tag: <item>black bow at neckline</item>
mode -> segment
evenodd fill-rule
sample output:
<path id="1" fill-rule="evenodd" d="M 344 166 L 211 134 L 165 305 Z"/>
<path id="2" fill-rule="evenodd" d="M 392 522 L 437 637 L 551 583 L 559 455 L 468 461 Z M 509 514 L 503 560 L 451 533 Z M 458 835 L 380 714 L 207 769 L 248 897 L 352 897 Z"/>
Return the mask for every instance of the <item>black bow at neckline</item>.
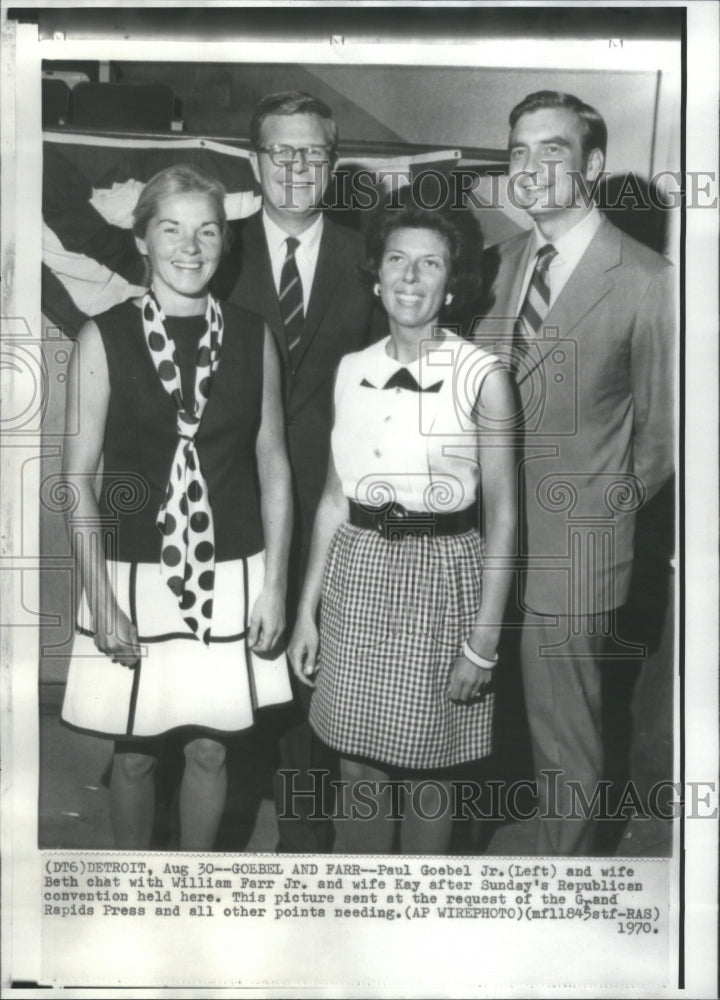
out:
<path id="1" fill-rule="evenodd" d="M 407 368 L 401 367 L 390 377 L 382 388 L 384 390 L 399 388 L 415 392 L 431 392 L 435 393 L 439 392 L 443 383 L 443 379 L 430 386 L 423 388 Z M 361 387 L 378 388 L 363 377 Z"/>

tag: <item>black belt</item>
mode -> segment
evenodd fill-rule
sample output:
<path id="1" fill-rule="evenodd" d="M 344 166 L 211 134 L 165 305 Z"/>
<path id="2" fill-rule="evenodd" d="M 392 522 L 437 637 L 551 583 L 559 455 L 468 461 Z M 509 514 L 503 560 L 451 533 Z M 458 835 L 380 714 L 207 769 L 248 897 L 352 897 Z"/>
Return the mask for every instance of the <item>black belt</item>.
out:
<path id="1" fill-rule="evenodd" d="M 458 535 L 477 527 L 478 523 L 477 513 L 474 505 L 459 511 L 445 513 L 425 511 L 412 511 L 397 503 L 386 507 L 371 509 L 350 500 L 350 523 L 359 528 L 376 531 L 390 541 L 399 540 L 406 537 L 429 537 Z"/>

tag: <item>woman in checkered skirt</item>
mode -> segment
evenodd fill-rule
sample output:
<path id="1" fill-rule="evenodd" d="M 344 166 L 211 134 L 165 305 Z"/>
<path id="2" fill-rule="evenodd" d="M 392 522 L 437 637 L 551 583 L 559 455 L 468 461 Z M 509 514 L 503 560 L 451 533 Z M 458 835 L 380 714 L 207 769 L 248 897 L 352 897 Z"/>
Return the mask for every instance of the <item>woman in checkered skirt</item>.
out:
<path id="1" fill-rule="evenodd" d="M 367 349 L 344 357 L 337 372 L 331 461 L 325 490 L 317 514 L 308 569 L 289 652 L 298 679 L 315 687 L 309 719 L 318 736 L 341 754 L 341 775 L 348 782 L 340 844 L 349 852 L 381 853 L 392 851 L 395 830 L 390 815 L 402 820 L 400 848 L 403 853 L 441 853 L 447 850 L 451 831 L 453 766 L 489 755 L 492 745 L 492 674 L 509 584 L 516 520 L 515 473 L 510 436 L 514 403 L 508 374 L 498 359 L 438 325 L 442 311 L 478 281 L 481 244 L 478 232 L 450 213 L 423 209 L 404 196 L 402 208 L 382 209 L 372 222 L 367 239 L 367 274 L 388 315 L 390 335 Z M 400 776 L 405 798 L 392 800 L 395 789 L 381 783 Z"/>

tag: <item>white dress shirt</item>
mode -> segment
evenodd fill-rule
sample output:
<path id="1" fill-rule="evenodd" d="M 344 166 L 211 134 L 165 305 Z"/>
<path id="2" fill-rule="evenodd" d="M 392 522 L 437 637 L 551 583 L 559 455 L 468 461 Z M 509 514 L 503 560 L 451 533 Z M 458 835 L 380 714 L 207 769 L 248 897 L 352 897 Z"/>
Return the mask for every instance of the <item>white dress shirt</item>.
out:
<path id="1" fill-rule="evenodd" d="M 565 234 L 552 242 L 558 255 L 551 261 L 547 270 L 547 280 L 550 290 L 550 307 L 554 304 L 588 247 L 602 221 L 602 215 L 594 205 L 586 216 Z M 533 247 L 527 266 L 517 307 L 518 314 L 520 313 L 535 266 L 537 250 L 551 241 L 543 236 L 536 225 Z"/>
<path id="2" fill-rule="evenodd" d="M 302 285 L 304 311 L 306 315 L 318 258 L 323 228 L 323 217 L 320 213 L 317 218 L 307 230 L 295 237 L 298 241 L 295 258 Z M 262 219 L 269 252 L 275 288 L 279 292 L 282 269 L 287 255 L 287 239 L 289 234 L 283 230 L 263 211 Z"/>

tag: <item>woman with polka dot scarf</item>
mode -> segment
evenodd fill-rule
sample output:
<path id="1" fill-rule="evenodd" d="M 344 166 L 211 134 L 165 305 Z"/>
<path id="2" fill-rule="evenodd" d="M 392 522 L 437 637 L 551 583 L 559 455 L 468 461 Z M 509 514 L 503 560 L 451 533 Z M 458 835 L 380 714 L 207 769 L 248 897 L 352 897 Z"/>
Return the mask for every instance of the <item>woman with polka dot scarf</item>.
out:
<path id="1" fill-rule="evenodd" d="M 214 179 L 186 166 L 174 166 L 152 177 L 141 193 L 133 217 L 135 242 L 146 263 L 148 292 L 95 317 L 79 331 L 68 388 L 68 412 L 79 414 L 79 432 L 67 434 L 62 467 L 71 503 L 69 526 L 82 597 L 62 714 L 67 726 L 115 740 L 110 796 L 111 819 L 117 848 L 148 848 L 151 839 L 155 799 L 154 770 L 163 738 L 172 732 L 184 745 L 185 765 L 180 792 L 180 849 L 212 850 L 224 808 L 226 791 L 225 739 L 253 724 L 256 709 L 292 700 L 286 657 L 276 651 L 285 623 L 285 590 L 291 522 L 290 478 L 284 438 L 279 366 L 270 332 L 256 315 L 216 300 L 208 289 L 228 239 L 223 187 Z"/>

